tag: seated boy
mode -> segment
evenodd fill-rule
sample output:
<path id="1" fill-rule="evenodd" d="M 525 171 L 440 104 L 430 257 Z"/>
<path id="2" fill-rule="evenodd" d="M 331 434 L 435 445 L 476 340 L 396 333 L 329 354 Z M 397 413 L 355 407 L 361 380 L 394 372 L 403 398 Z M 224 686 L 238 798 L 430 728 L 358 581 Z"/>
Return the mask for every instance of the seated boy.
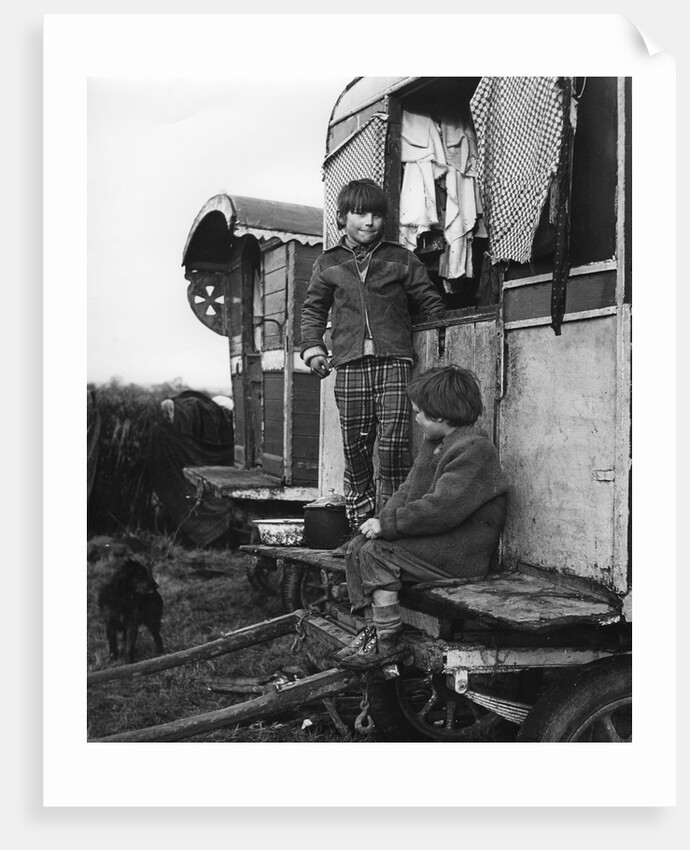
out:
<path id="1" fill-rule="evenodd" d="M 351 543 L 346 559 L 346 576 L 352 611 L 359 612 L 371 624 L 338 654 L 341 667 L 365 669 L 400 659 L 406 654 L 398 596 L 402 581 L 429 581 L 459 577 L 486 576 L 505 522 L 508 486 L 500 466 L 497 451 L 487 436 L 473 426 L 483 411 L 480 390 L 475 376 L 468 370 L 453 365 L 431 369 L 413 379 L 407 388 L 417 423 L 425 436 L 408 477 L 376 517 L 368 518 L 360 527 L 361 536 Z"/>

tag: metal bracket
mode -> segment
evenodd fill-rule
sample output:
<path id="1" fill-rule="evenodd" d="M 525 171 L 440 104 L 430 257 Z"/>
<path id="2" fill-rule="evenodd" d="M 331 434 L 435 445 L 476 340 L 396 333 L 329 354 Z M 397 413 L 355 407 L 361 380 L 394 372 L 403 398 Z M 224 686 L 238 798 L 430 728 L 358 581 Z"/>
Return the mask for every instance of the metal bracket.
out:
<path id="1" fill-rule="evenodd" d="M 456 693 L 463 694 L 468 690 L 468 670 L 464 668 L 455 668 L 447 673 L 452 680 L 453 689 Z"/>

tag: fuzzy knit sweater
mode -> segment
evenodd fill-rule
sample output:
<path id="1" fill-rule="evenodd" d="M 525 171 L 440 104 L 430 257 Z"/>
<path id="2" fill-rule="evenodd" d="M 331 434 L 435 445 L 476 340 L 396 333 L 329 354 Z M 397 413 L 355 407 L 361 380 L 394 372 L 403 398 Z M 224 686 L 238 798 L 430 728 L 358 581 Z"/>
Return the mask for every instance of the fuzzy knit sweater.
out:
<path id="1" fill-rule="evenodd" d="M 441 441 L 424 440 L 406 481 L 392 496 L 380 512 L 381 539 L 392 541 L 413 555 L 444 570 L 452 577 L 483 576 L 487 573 L 506 519 L 508 484 L 501 469 L 495 447 L 484 433 L 471 427 L 459 427 Z"/>

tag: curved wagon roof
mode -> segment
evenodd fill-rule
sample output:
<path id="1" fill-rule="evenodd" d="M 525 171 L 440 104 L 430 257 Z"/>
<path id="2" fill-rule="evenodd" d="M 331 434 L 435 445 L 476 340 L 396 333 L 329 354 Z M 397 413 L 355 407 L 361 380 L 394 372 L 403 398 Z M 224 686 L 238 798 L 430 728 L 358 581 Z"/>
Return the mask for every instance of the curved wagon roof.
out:
<path id="1" fill-rule="evenodd" d="M 201 209 L 195 218 L 186 241 L 183 252 L 182 266 L 199 258 L 191 254 L 191 248 L 205 243 L 221 241 L 228 249 L 234 237 L 252 235 L 261 240 L 278 239 L 282 242 L 297 241 L 303 244 L 318 245 L 323 241 L 323 211 L 319 208 L 221 193 L 210 198 Z"/>

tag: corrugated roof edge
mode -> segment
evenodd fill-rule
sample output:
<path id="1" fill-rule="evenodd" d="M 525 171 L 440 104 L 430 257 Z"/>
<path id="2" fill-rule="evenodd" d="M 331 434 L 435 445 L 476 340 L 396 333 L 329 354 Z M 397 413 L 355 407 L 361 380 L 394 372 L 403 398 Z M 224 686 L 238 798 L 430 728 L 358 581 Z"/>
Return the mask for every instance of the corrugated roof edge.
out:
<path id="1" fill-rule="evenodd" d="M 183 266 L 194 233 L 206 216 L 213 212 L 221 212 L 224 216 L 229 232 L 234 228 L 244 228 L 244 232 L 261 231 L 261 238 L 277 237 L 286 242 L 293 238 L 305 244 L 303 237 L 319 237 L 315 243 L 307 240 L 308 244 L 317 244 L 323 239 L 323 209 L 314 207 L 240 196 L 231 196 L 225 193 L 220 193 L 210 198 L 203 206 L 195 218 L 191 227 L 183 250 L 182 261 Z"/>

